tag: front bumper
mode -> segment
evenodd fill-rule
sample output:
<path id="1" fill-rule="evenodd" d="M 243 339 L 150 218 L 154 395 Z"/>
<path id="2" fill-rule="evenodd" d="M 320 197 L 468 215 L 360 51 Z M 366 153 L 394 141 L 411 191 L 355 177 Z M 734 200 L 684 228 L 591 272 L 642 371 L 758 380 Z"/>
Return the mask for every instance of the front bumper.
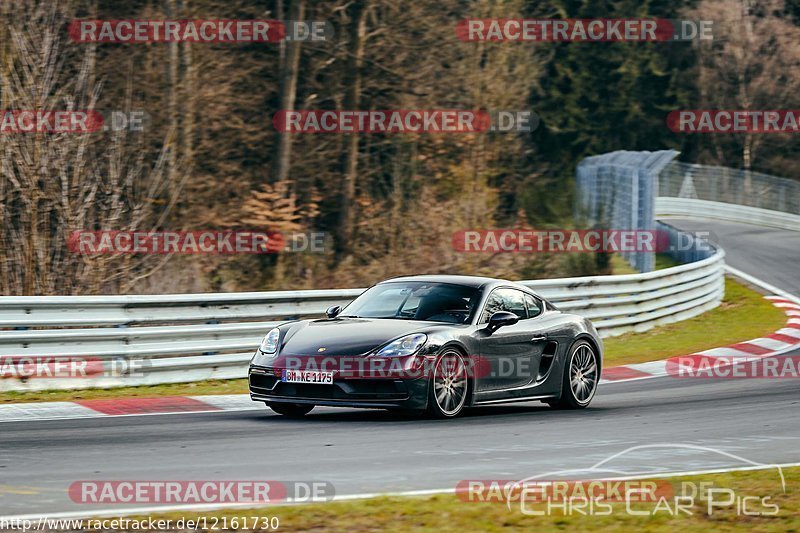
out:
<path id="1" fill-rule="evenodd" d="M 280 371 L 269 367 L 251 365 L 248 374 L 250 396 L 253 401 L 278 402 L 348 407 L 379 408 L 426 409 L 427 403 L 428 382 L 425 378 L 407 379 L 369 378 L 342 378 L 334 375 L 333 384 L 309 384 L 289 383 L 281 381 Z"/>

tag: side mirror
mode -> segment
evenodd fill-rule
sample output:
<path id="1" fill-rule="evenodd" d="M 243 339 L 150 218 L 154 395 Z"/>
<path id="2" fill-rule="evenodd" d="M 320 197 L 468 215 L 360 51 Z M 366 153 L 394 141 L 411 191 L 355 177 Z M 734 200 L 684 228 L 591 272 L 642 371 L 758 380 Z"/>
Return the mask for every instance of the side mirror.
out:
<path id="1" fill-rule="evenodd" d="M 486 329 L 491 333 L 493 333 L 501 327 L 513 325 L 519 322 L 519 317 L 513 313 L 506 311 L 498 311 L 491 315 L 488 325 Z"/>
<path id="2" fill-rule="evenodd" d="M 336 305 L 338 306 L 333 306 L 329 307 L 326 311 L 326 314 L 329 319 L 335 318 L 341 311 L 343 307 Z"/>

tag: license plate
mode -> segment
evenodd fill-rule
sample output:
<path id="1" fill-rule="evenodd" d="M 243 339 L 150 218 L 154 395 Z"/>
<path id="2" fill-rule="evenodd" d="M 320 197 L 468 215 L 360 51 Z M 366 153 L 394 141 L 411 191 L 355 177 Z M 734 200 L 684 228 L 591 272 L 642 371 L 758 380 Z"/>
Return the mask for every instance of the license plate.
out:
<path id="1" fill-rule="evenodd" d="M 333 384 L 333 372 L 315 371 L 283 370 L 282 373 L 281 381 L 285 382 L 294 383 L 319 384 Z"/>

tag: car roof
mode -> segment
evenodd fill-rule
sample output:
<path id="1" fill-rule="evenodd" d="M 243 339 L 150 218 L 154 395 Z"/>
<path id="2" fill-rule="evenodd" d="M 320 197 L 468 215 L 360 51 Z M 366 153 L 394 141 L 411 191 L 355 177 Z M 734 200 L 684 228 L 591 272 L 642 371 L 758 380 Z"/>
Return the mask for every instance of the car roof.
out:
<path id="1" fill-rule="evenodd" d="M 437 283 L 446 283 L 479 288 L 488 285 L 505 285 L 520 286 L 517 284 L 509 281 L 494 278 L 475 276 L 453 275 L 419 275 L 415 276 L 406 276 L 388 279 L 380 283 L 402 282 L 413 281 Z"/>

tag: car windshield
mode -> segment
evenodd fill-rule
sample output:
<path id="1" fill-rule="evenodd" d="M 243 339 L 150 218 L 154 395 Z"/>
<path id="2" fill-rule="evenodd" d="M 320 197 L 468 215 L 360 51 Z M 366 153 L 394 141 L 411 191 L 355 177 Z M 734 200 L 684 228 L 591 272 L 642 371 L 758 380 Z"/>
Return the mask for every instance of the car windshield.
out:
<path id="1" fill-rule="evenodd" d="M 477 288 L 453 284 L 409 281 L 403 282 L 384 282 L 371 288 L 361 295 L 344 309 L 340 316 L 345 317 L 400 319 L 432 321 L 463 324 L 468 323 L 479 300 L 480 292 Z"/>

